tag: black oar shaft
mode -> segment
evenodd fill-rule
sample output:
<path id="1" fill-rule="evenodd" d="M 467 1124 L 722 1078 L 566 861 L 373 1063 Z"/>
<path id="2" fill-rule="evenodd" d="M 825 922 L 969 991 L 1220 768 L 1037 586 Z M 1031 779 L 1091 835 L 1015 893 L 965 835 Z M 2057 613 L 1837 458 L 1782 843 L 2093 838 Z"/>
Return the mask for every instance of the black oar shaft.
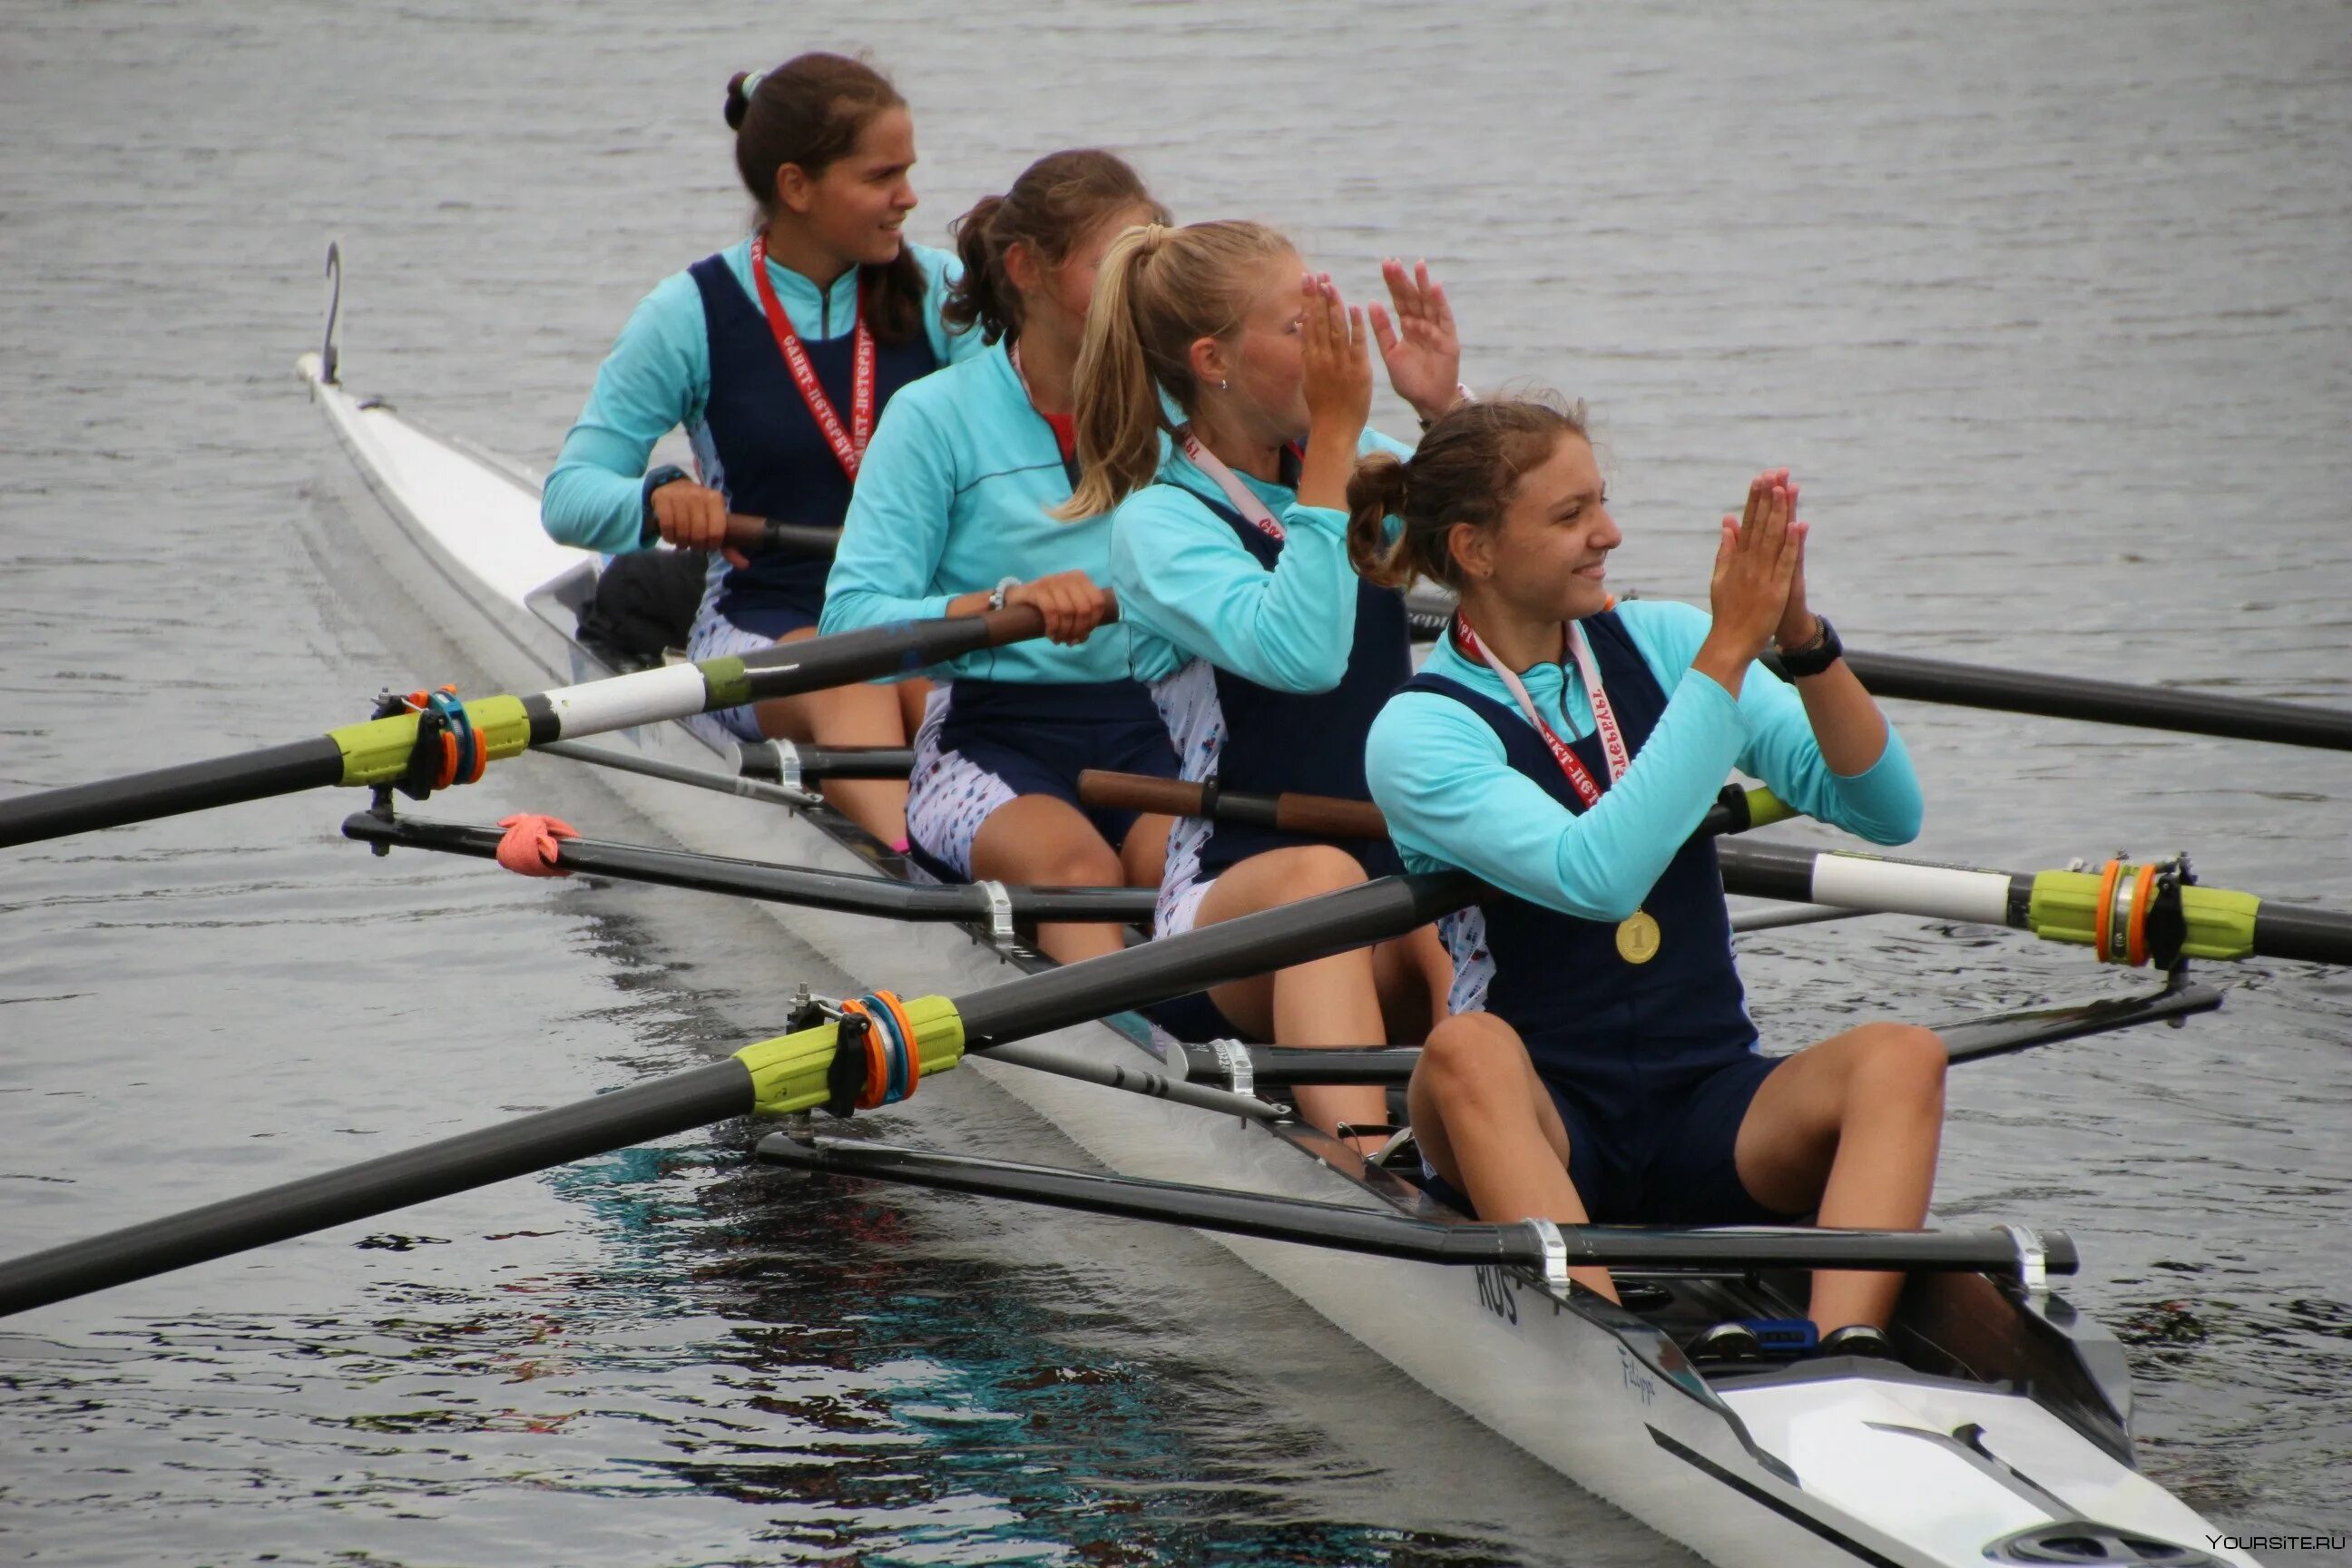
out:
<path id="1" fill-rule="evenodd" d="M 2254 928 L 2256 951 L 2267 956 L 2338 964 L 2352 963 L 2352 916 L 2339 911 L 2278 903 L 2265 900 L 2257 912 Z"/>
<path id="2" fill-rule="evenodd" d="M 831 560 L 837 551 L 841 530 L 792 523 L 747 514 L 730 513 L 726 520 L 725 541 L 729 546 L 751 555 L 774 553 L 806 559 Z"/>
<path id="3" fill-rule="evenodd" d="M 752 1111 L 758 1092 L 751 1071 L 740 1058 L 351 1167 L 0 1265 L 0 1315 L 54 1301 Z M 948 1004 L 961 1016 L 966 1049 L 977 1050 L 1399 934 L 1469 900 L 1475 884 L 1462 877 L 1412 877 L 1376 881 L 997 986 Z"/>
<path id="4" fill-rule="evenodd" d="M 997 1040 L 1024 1037 L 1101 1017 L 1107 1012 L 1135 1008 L 1398 936 L 1475 900 L 1480 886 L 1466 875 L 1448 874 L 1386 878 L 1004 984 L 956 1000 L 968 1049 L 983 1050 Z"/>
<path id="5" fill-rule="evenodd" d="M 1044 635 L 1043 612 L 1018 605 L 976 616 L 903 623 L 770 647 L 749 655 L 642 670 L 522 698 L 495 696 L 463 704 L 482 762 L 509 757 L 532 746 L 919 670 L 963 653 Z M 320 737 L 85 784 L 42 791 L 0 802 L 0 847 L 332 784 L 386 786 L 407 780 L 420 735 L 418 713 L 395 712 Z"/>
<path id="6" fill-rule="evenodd" d="M 179 764 L 128 776 L 47 790 L 0 802 L 0 847 L 7 847 L 269 797 L 339 783 L 345 764 L 339 746 L 325 735 L 236 754 Z"/>
<path id="7" fill-rule="evenodd" d="M 317 1176 L 309 1177 L 0 1264 L 0 1315 L 17 1312 L 573 1161 L 693 1129 L 753 1110 L 751 1076 L 740 1060 L 729 1060 Z"/>
<path id="8" fill-rule="evenodd" d="M 560 869 L 835 911 L 914 921 L 969 921 L 988 920 L 992 912 L 987 890 L 970 885 L 919 885 L 887 878 L 851 875 L 676 850 L 578 838 L 561 841 L 556 864 Z M 1155 889 L 1118 888 L 1046 888 L 1021 886 L 1004 889 L 1011 918 L 1023 921 L 1123 922 L 1150 920 L 1157 897 Z M 409 847 L 493 859 L 503 835 L 497 828 L 357 812 L 341 825 L 345 837 L 372 845 Z"/>
<path id="9" fill-rule="evenodd" d="M 2058 718 L 2327 749 L 2352 750 L 2352 713 L 2241 695 L 2160 688 L 1984 667 L 1916 657 L 1848 650 L 1844 660 L 1874 695 Z"/>
<path id="10" fill-rule="evenodd" d="M 915 753 L 909 747 L 828 747 L 788 742 L 771 742 L 742 748 L 740 772 L 748 777 L 780 781 L 791 785 L 828 779 L 905 779 L 912 770 Z"/>

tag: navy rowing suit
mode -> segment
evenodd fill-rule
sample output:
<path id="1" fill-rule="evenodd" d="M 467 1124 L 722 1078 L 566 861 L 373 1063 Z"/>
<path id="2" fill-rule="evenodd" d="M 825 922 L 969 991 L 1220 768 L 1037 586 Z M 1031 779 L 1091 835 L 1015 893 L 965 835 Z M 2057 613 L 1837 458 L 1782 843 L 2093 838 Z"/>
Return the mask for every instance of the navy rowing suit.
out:
<path id="1" fill-rule="evenodd" d="M 704 438 L 718 460 L 715 472 L 706 463 L 703 482 L 726 493 L 730 510 L 807 526 L 838 529 L 848 510 L 853 485 L 793 378 L 758 302 L 747 295 L 722 255 L 713 255 L 688 268 L 701 295 L 709 348 L 709 392 L 704 416 Z M 772 639 L 818 623 L 831 562 L 777 552 L 760 555 L 724 574 L 714 608 L 736 627 Z M 874 405 L 877 416 L 898 390 L 940 363 L 927 333 L 918 331 L 901 344 L 876 341 Z M 819 383 L 845 426 L 853 415 L 855 332 L 832 337 L 802 342 Z"/>
<path id="2" fill-rule="evenodd" d="M 1738 1181 L 1734 1155 L 1738 1129 L 1757 1089 L 1777 1063 L 1760 1055 L 1734 962 L 1728 917 L 1712 837 L 1696 837 L 1678 850 L 1642 903 L 1664 934 L 1652 960 L 1635 964 L 1619 954 L 1615 924 L 1577 918 L 1499 891 L 1445 923 L 1458 969 L 1457 999 L 1485 981 L 1484 1007 L 1519 1033 L 1570 1139 L 1570 1175 L 1594 1222 L 1712 1225 L 1786 1220 L 1756 1202 Z M 1581 621 L 1629 752 L 1637 754 L 1666 708 L 1667 697 L 1616 614 L 1608 611 Z M 1501 739 L 1509 764 L 1573 814 L 1585 807 L 1541 737 L 1517 710 L 1446 677 L 1423 673 L 1403 689 L 1443 695 L 1469 708 Z M 1601 738 L 1596 733 L 1569 743 L 1597 782 L 1609 779 Z M 1468 1212 L 1467 1198 L 1435 1178 L 1431 1190 Z"/>

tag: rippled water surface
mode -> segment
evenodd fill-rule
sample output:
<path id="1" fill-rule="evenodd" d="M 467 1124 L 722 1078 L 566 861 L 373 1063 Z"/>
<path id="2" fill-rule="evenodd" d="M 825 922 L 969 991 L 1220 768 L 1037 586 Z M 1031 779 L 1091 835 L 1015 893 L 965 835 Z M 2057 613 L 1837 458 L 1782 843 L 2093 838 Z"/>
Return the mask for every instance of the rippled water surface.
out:
<path id="1" fill-rule="evenodd" d="M 1538 378 L 1592 401 L 1627 541 L 1616 574 L 1653 593 L 1699 597 L 1713 516 L 1757 466 L 1793 466 L 1816 521 L 1815 594 L 1855 645 L 2352 706 L 2352 8 L 2312 3 L 1859 7 L 866 5 L 852 8 L 99 4 L 10 6 L 0 32 L 0 786 L 9 793 L 310 733 L 354 717 L 382 684 L 479 675 L 389 587 L 328 496 L 341 458 L 288 372 L 313 338 L 323 242 L 344 243 L 347 380 L 491 449 L 548 462 L 626 310 L 658 278 L 739 235 L 747 212 L 715 106 L 726 75 L 819 43 L 874 49 L 918 109 L 923 238 L 1039 152 L 1089 142 L 1127 149 L 1182 216 L 1265 216 L 1359 291 L 1383 253 L 1427 254 L 1453 288 L 1477 384 Z M 1675 1551 L 1453 1413 L 1203 1241 L 917 1195 L 795 1187 L 739 1163 L 741 1129 L 716 1129 L 0 1324 L 0 1557 L 45 1563 L 1665 1563 Z M 649 889 L 524 884 L 465 862 L 366 857 L 334 831 L 350 800 L 309 795 L 7 852 L 0 877 L 0 1252 L 23 1251 L 682 1067 L 774 1027 L 794 983 L 846 984 L 762 916 Z M 2146 1468 L 2229 1529 L 2352 1528 L 2352 979 L 2266 963 L 2233 970 L 2221 1015 L 1967 1068 L 1956 1075 L 1939 1205 L 1953 1221 L 2025 1215 L 2073 1231 L 2090 1263 L 2070 1291 L 2130 1344 Z M 2012 868 L 2187 847 L 2211 882 L 2352 907 L 2344 757 L 1908 706 L 1897 710 L 1932 801 L 1924 853 Z M 2080 957 L 2010 935 L 1879 920 L 1754 939 L 1745 964 L 1761 1023 L 1788 1044 L 1889 1009 L 1925 1020 L 2126 990 Z M 1068 1160 L 1068 1147 L 991 1087 L 960 1074 L 929 1087 L 902 1135 Z M 612 838 L 649 835 L 599 783 L 539 759 L 495 774 L 452 816 L 553 809 Z"/>

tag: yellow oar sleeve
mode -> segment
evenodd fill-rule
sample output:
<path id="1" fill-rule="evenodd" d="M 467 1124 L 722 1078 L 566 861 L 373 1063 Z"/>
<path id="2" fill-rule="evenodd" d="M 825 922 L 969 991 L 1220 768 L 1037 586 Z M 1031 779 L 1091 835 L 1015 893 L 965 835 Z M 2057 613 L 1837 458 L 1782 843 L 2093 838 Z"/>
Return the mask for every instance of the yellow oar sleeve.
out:
<path id="1" fill-rule="evenodd" d="M 831 1021 L 810 1028 L 753 1043 L 734 1054 L 752 1074 L 757 1112 L 772 1116 L 820 1107 L 833 1097 L 828 1079 L 835 1050 L 839 1025 Z M 950 998 L 936 995 L 907 1000 L 901 1005 L 917 1036 L 917 1054 L 924 1075 L 952 1068 L 962 1059 L 964 1037 L 961 1019 Z"/>
<path id="2" fill-rule="evenodd" d="M 412 711 L 347 726 L 328 732 L 343 758 L 342 785 L 371 786 L 397 783 L 404 775 L 418 736 L 419 714 Z M 530 724 L 522 699 L 511 696 L 496 696 L 463 705 L 475 731 L 487 744 L 488 759 L 496 761 L 516 756 L 529 748 Z"/>

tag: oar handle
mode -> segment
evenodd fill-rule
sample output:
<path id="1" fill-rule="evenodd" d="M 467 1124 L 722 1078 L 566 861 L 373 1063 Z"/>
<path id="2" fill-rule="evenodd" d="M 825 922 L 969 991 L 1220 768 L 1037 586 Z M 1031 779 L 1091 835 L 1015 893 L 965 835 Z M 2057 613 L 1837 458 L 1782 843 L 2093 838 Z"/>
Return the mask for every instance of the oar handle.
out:
<path id="1" fill-rule="evenodd" d="M 1214 793 L 1204 784 L 1098 770 L 1083 770 L 1077 783 L 1082 805 L 1177 816 L 1204 816 L 1329 838 L 1385 838 L 1389 831 L 1383 816 L 1370 802 L 1299 794 L 1273 795 Z"/>
<path id="2" fill-rule="evenodd" d="M 782 554 L 800 558 L 830 560 L 836 552 L 841 530 L 791 523 L 747 514 L 729 513 L 726 520 L 725 544 L 747 555 Z"/>
<path id="3" fill-rule="evenodd" d="M 1181 816 L 1200 816 L 1331 838 L 1386 838 L 1390 831 L 1381 812 L 1370 802 L 1302 794 L 1261 795 L 1215 791 L 1204 784 L 1097 770 L 1082 770 L 1077 782 L 1082 805 Z M 1739 833 L 1799 815 L 1769 791 L 1726 784 L 1696 830 L 1703 837 Z"/>

